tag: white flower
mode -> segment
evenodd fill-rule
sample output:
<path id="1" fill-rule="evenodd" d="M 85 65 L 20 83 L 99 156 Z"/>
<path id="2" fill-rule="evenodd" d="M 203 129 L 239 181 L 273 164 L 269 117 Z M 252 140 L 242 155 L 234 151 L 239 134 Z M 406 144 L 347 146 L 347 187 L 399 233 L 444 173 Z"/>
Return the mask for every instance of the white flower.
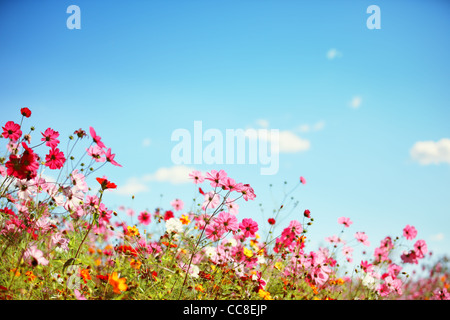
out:
<path id="1" fill-rule="evenodd" d="M 211 259 L 216 255 L 216 251 L 215 247 L 209 246 L 208 246 L 204 248 L 204 252 L 206 256 L 210 259 Z"/>
<path id="2" fill-rule="evenodd" d="M 370 275 L 371 274 L 366 274 L 364 278 L 362 280 L 362 284 L 371 290 L 374 290 L 376 287 L 376 283 L 375 278 Z"/>
<path id="3" fill-rule="evenodd" d="M 169 234 L 173 232 L 176 233 L 181 232 L 183 227 L 182 222 L 178 219 L 174 218 L 170 218 L 170 219 L 166 221 L 166 230 Z"/>

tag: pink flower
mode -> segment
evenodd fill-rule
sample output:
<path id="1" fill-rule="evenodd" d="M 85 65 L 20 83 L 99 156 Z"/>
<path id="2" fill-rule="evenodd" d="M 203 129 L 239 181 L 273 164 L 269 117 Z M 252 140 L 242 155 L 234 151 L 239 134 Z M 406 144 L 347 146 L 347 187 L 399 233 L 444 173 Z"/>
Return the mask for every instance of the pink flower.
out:
<path id="1" fill-rule="evenodd" d="M 85 181 L 85 176 L 80 172 L 78 172 L 78 169 L 74 169 L 70 175 L 71 176 L 72 184 L 78 188 L 82 191 L 86 193 L 88 192 L 88 186 L 86 182 Z"/>
<path id="2" fill-rule="evenodd" d="M 337 219 L 339 224 L 343 224 L 346 227 L 351 227 L 349 226 L 353 223 L 350 219 L 350 218 L 345 217 L 341 217 Z"/>
<path id="3" fill-rule="evenodd" d="M 101 142 L 101 137 L 96 134 L 96 132 L 93 127 L 90 127 L 90 131 L 91 137 L 92 137 L 94 142 L 98 145 L 98 147 L 102 148 L 106 148 L 106 147 L 102 141 Z"/>
<path id="4" fill-rule="evenodd" d="M 74 289 L 74 293 L 77 300 L 87 300 L 85 296 L 82 295 L 78 289 Z"/>
<path id="5" fill-rule="evenodd" d="M 370 242 L 368 240 L 368 236 L 363 232 L 356 232 L 355 237 L 356 238 L 359 243 L 360 241 L 363 245 L 367 246 L 370 246 Z"/>
<path id="6" fill-rule="evenodd" d="M 95 146 L 91 146 L 87 149 L 86 149 L 88 154 L 97 162 L 105 162 L 106 160 L 105 156 L 104 158 L 105 152 L 105 151 L 97 145 L 93 145 Z"/>
<path id="7" fill-rule="evenodd" d="M 175 209 L 173 210 L 179 211 L 183 209 L 184 205 L 183 201 L 179 199 L 176 199 L 171 202 L 171 206 Z"/>
<path id="8" fill-rule="evenodd" d="M 49 152 L 49 153 L 45 158 L 46 162 L 45 165 L 51 169 L 58 169 L 62 168 L 66 160 L 65 156 L 64 158 L 64 153 L 62 152 L 57 148 L 52 148 Z"/>
<path id="9" fill-rule="evenodd" d="M 403 236 L 408 240 L 413 240 L 417 235 L 417 231 L 414 226 L 406 225 L 406 226 L 403 230 Z"/>
<path id="10" fill-rule="evenodd" d="M 59 132 L 52 130 L 54 129 L 49 128 L 47 129 L 46 129 L 44 133 L 40 132 L 43 136 L 43 138 L 41 138 L 41 141 L 45 141 L 45 145 L 51 148 L 56 148 L 60 142 L 57 138 L 59 137 Z"/>
<path id="11" fill-rule="evenodd" d="M 37 249 L 37 245 L 33 245 L 31 246 L 25 250 L 24 255 L 24 259 L 26 262 L 27 260 L 30 265 L 34 267 L 40 264 L 42 265 L 46 265 L 50 262 L 45 258 L 44 259 L 43 253 L 41 250 Z"/>
<path id="12" fill-rule="evenodd" d="M 300 181 L 302 184 L 306 184 L 306 181 L 304 177 L 302 176 L 300 177 Z"/>
<path id="13" fill-rule="evenodd" d="M 428 251 L 426 242 L 423 240 L 417 240 L 414 246 L 417 256 L 419 259 L 424 258 L 425 255 Z"/>
<path id="14" fill-rule="evenodd" d="M 193 171 L 193 172 L 189 174 L 189 177 L 194 180 L 192 181 L 196 184 L 199 184 L 204 182 L 205 178 L 203 177 L 201 172 L 196 170 Z"/>
<path id="15" fill-rule="evenodd" d="M 303 232 L 303 228 L 300 222 L 296 220 L 292 220 L 289 225 L 288 227 L 289 231 L 293 233 L 295 235 L 299 235 Z"/>
<path id="16" fill-rule="evenodd" d="M 404 264 L 405 263 L 418 264 L 418 258 L 414 250 L 412 250 L 408 252 L 404 252 L 401 256 L 401 258 Z"/>
<path id="17" fill-rule="evenodd" d="M 212 191 L 207 193 L 206 193 L 204 197 L 204 202 L 202 208 L 204 210 L 209 209 L 213 209 L 217 207 L 220 203 L 220 195 Z"/>
<path id="18" fill-rule="evenodd" d="M 206 232 L 207 237 L 213 241 L 218 241 L 222 237 L 225 232 L 225 229 L 222 227 L 223 226 L 215 221 L 213 221 L 207 225 L 205 229 L 205 234 Z"/>
<path id="19" fill-rule="evenodd" d="M 248 184 L 244 184 L 240 190 L 240 191 L 242 194 L 245 201 L 252 200 L 253 200 L 257 197 L 256 196 L 252 187 Z"/>
<path id="20" fill-rule="evenodd" d="M 238 230 L 239 226 L 238 221 L 235 215 L 233 215 L 228 212 L 222 211 L 224 212 L 219 213 L 215 221 L 223 227 L 226 232 L 230 231 L 234 232 Z"/>
<path id="21" fill-rule="evenodd" d="M 106 161 L 111 163 L 112 164 L 116 166 L 122 167 L 122 165 L 121 165 L 114 160 L 115 156 L 115 154 L 111 154 L 111 148 L 109 148 L 106 152 Z"/>
<path id="22" fill-rule="evenodd" d="M 233 200 L 229 199 L 228 201 L 227 199 L 226 205 L 228 209 L 228 212 L 235 215 L 238 214 L 239 209 L 239 205 Z"/>
<path id="23" fill-rule="evenodd" d="M 2 135 L 4 138 L 8 138 L 12 140 L 13 142 L 17 142 L 21 136 L 22 134 L 21 128 L 19 124 L 17 124 L 12 121 L 8 121 L 3 128 L 3 132 Z"/>
<path id="24" fill-rule="evenodd" d="M 243 184 L 237 184 L 234 179 L 230 178 L 231 177 L 227 177 L 223 179 L 222 179 L 221 183 L 223 191 L 224 190 L 235 191 L 239 192 L 242 185 Z"/>
<path id="25" fill-rule="evenodd" d="M 211 181 L 211 187 L 215 188 L 216 187 L 221 187 L 222 182 L 226 177 L 227 179 L 227 173 L 223 170 L 218 171 L 214 170 L 211 170 L 211 172 L 206 174 L 206 178 L 204 179 Z"/>
<path id="26" fill-rule="evenodd" d="M 138 219 L 138 220 L 141 224 L 145 225 L 148 225 L 151 221 L 151 214 L 145 211 L 143 211 L 139 214 Z"/>
<path id="27" fill-rule="evenodd" d="M 258 231 L 258 225 L 256 222 L 249 218 L 244 218 L 240 224 L 239 223 L 239 227 L 243 233 L 244 237 L 246 238 L 250 237 L 254 237 L 256 232 Z"/>
<path id="28" fill-rule="evenodd" d="M 366 261 L 361 261 L 360 265 L 363 271 L 367 273 L 369 273 L 373 271 L 373 265 L 369 263 Z"/>
<path id="29" fill-rule="evenodd" d="M 433 291 L 433 295 L 431 299 L 434 300 L 450 300 L 450 294 L 444 286 L 443 289 L 437 288 Z"/>

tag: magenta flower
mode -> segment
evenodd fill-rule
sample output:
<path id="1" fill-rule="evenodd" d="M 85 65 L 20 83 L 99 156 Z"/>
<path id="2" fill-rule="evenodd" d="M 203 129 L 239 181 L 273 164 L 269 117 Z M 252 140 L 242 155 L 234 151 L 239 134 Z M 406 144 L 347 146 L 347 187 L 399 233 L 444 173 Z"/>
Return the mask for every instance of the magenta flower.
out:
<path id="1" fill-rule="evenodd" d="M 116 166 L 122 167 L 122 165 L 121 165 L 114 160 L 115 156 L 115 154 L 111 154 L 111 148 L 109 148 L 106 152 L 105 157 L 106 155 L 106 161 L 111 163 L 112 164 Z"/>
<path id="2" fill-rule="evenodd" d="M 142 211 L 139 215 L 138 217 L 138 221 L 142 224 L 144 225 L 148 225 L 151 221 L 151 214 L 146 211 Z"/>
<path id="3" fill-rule="evenodd" d="M 300 181 L 302 184 L 306 184 L 306 181 L 304 177 L 302 176 L 300 177 Z"/>
<path id="4" fill-rule="evenodd" d="M 243 233 L 244 237 L 244 238 L 253 237 L 255 236 L 255 234 L 258 230 L 258 225 L 256 222 L 249 218 L 244 218 L 240 224 L 239 223 L 239 227 Z"/>
<path id="5" fill-rule="evenodd" d="M 96 132 L 93 127 L 90 127 L 90 131 L 91 137 L 92 137 L 94 142 L 98 145 L 98 147 L 102 148 L 106 148 L 106 147 L 102 141 L 101 142 L 101 137 L 96 134 Z"/>
<path id="6" fill-rule="evenodd" d="M 44 133 L 40 132 L 43 136 L 43 138 L 41 138 L 41 141 L 45 141 L 45 145 L 51 148 L 56 148 L 60 142 L 57 138 L 59 137 L 59 132 L 52 130 L 54 129 L 49 128 L 47 129 L 46 129 Z"/>
<path id="7" fill-rule="evenodd" d="M 58 169 L 62 168 L 66 160 L 65 156 L 64 158 L 64 153 L 62 152 L 57 148 L 52 148 L 49 153 L 45 158 L 46 161 L 45 165 L 51 169 Z"/>
<path id="8" fill-rule="evenodd" d="M 417 231 L 414 226 L 406 225 L 406 226 L 403 230 L 403 236 L 408 240 L 413 240 L 417 235 Z"/>
<path id="9" fill-rule="evenodd" d="M 351 227 L 349 226 L 353 223 L 350 219 L 350 218 L 345 217 L 341 217 L 337 219 L 339 224 L 343 224 L 346 227 Z"/>
<path id="10" fill-rule="evenodd" d="M 8 138 L 12 140 L 13 142 L 17 142 L 21 136 L 22 134 L 21 128 L 19 124 L 17 124 L 12 121 L 8 121 L 3 128 L 3 132 L 2 135 L 4 138 Z"/>

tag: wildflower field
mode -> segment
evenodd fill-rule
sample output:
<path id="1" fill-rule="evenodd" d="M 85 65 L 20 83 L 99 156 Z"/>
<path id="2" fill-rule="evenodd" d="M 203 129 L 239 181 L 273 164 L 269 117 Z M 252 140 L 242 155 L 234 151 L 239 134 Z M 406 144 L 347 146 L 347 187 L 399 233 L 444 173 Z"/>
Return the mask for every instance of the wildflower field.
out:
<path id="1" fill-rule="evenodd" d="M 242 182 L 219 168 L 206 172 L 191 172 L 192 187 L 199 195 L 190 205 L 174 198 L 170 207 L 140 212 L 136 224 L 128 226 L 120 217 L 125 208 L 110 208 L 102 196 L 117 187 L 113 177 L 107 177 L 101 172 L 104 166 L 121 166 L 94 128 L 78 129 L 63 142 L 56 128 L 27 128 L 27 119 L 33 115 L 29 108 L 21 108 L 16 119 L 2 120 L 0 171 L 0 299 L 9 300 L 298 300 L 449 300 L 449 270 L 446 256 L 434 261 L 425 241 L 417 237 L 417 227 L 408 224 L 395 235 L 387 235 L 372 252 L 367 251 L 363 261 L 353 261 L 354 249 L 364 251 L 370 240 L 363 231 L 353 234 L 348 231 L 353 217 L 342 217 L 334 222 L 315 220 L 314 213 L 305 208 L 295 219 L 282 226 L 279 235 L 274 231 L 281 211 L 289 204 L 281 202 L 267 221 L 269 232 L 262 235 L 260 225 L 250 218 L 240 216 L 239 209 L 257 197 L 258 193 L 247 181 Z M 327 247 L 309 248 L 310 239 L 314 237 L 313 223 L 335 223 L 340 233 L 326 238 Z M 307 187 L 307 180 L 300 176 L 293 191 Z M 406 267 L 419 269 L 421 275 L 405 272 Z M 56 181 L 48 178 L 44 173 L 49 171 L 58 175 Z M 73 150 L 83 150 L 79 155 Z"/>

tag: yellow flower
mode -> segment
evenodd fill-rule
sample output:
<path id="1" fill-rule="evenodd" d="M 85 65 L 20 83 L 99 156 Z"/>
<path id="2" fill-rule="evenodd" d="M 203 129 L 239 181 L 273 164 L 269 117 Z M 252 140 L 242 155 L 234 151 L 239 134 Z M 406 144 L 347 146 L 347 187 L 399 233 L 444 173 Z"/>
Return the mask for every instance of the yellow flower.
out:
<path id="1" fill-rule="evenodd" d="M 21 275 L 19 271 L 15 268 L 14 268 L 10 270 L 11 273 L 15 273 L 15 276 L 18 277 Z"/>
<path id="2" fill-rule="evenodd" d="M 249 249 L 248 250 L 245 246 L 243 249 L 243 251 L 244 255 L 250 258 L 253 256 L 253 252 Z"/>
<path id="3" fill-rule="evenodd" d="M 281 271 L 283 270 L 283 266 L 282 262 L 278 261 L 277 261 L 274 266 L 277 270 Z"/>
<path id="4" fill-rule="evenodd" d="M 130 236 L 139 236 L 140 234 L 138 228 L 136 226 L 130 227 L 132 226 L 127 226 L 127 229 Z"/>
<path id="5" fill-rule="evenodd" d="M 195 290 L 200 292 L 204 292 L 204 288 L 203 288 L 202 284 L 198 284 L 195 288 Z"/>
<path id="6" fill-rule="evenodd" d="M 264 299 L 265 300 L 273 300 L 273 299 L 268 291 L 263 291 L 265 290 L 261 289 L 258 292 L 260 297 Z"/>
<path id="7" fill-rule="evenodd" d="M 129 288 L 128 287 L 126 283 L 126 278 L 119 278 L 118 273 L 114 271 L 110 277 L 108 282 L 113 286 L 113 289 L 114 293 L 122 293 L 120 292 L 125 291 Z"/>
<path id="8" fill-rule="evenodd" d="M 180 218 L 180 222 L 181 220 L 182 224 L 187 225 L 192 221 L 188 219 L 190 218 L 186 215 L 183 215 Z"/>

